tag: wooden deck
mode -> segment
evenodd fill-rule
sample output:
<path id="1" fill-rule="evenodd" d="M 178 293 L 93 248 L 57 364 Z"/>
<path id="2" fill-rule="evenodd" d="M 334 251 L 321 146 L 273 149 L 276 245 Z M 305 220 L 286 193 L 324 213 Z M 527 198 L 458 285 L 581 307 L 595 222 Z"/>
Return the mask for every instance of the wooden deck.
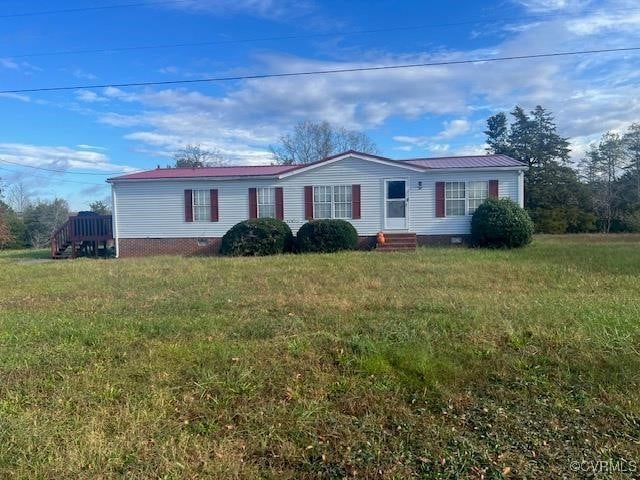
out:
<path id="1" fill-rule="evenodd" d="M 109 244 L 113 239 L 112 215 L 77 215 L 75 216 L 70 216 L 66 222 L 52 235 L 51 242 L 51 256 L 55 259 L 75 258 L 79 256 L 107 256 L 107 251 Z"/>

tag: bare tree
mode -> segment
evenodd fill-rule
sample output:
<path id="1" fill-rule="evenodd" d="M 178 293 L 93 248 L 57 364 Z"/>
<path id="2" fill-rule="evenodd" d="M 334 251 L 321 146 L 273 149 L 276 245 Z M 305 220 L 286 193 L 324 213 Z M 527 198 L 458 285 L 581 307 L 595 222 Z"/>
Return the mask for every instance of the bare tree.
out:
<path id="1" fill-rule="evenodd" d="M 8 203 L 12 208 L 18 215 L 23 215 L 27 208 L 31 205 L 31 201 L 29 193 L 27 187 L 22 183 L 17 183 L 11 185 L 7 190 L 7 199 Z"/>
<path id="2" fill-rule="evenodd" d="M 344 151 L 351 150 L 374 154 L 378 152 L 377 146 L 366 134 L 341 127 L 335 127 L 326 121 L 320 122 L 302 121 L 295 125 L 292 132 L 281 136 L 279 145 L 271 146 L 271 151 L 276 162 L 282 164 L 304 164 L 313 162 Z"/>
<path id="3" fill-rule="evenodd" d="M 175 167 L 178 168 L 199 168 L 211 166 L 220 166 L 226 164 L 226 162 L 219 151 L 202 148 L 200 145 L 196 145 L 188 144 L 183 148 L 174 153 Z"/>

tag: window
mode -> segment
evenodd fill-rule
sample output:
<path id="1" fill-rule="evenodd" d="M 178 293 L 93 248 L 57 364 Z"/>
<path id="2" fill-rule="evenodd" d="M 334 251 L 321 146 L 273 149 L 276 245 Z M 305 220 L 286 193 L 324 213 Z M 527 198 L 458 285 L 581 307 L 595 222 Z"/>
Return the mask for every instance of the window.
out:
<path id="1" fill-rule="evenodd" d="M 313 188 L 314 194 L 314 218 L 322 219 L 323 218 L 332 218 L 332 186 L 318 186 Z"/>
<path id="2" fill-rule="evenodd" d="M 332 218 L 349 219 L 352 217 L 352 185 L 338 185 L 336 186 L 313 186 L 314 218 L 321 219 L 328 219 Z"/>
<path id="3" fill-rule="evenodd" d="M 465 182 L 445 182 L 445 214 L 447 217 L 452 216 L 460 216 L 465 215 Z"/>
<path id="4" fill-rule="evenodd" d="M 480 206 L 488 196 L 489 182 L 485 181 L 474 181 L 468 183 L 468 206 L 467 213 L 470 215 L 474 213 L 476 209 Z"/>
<path id="5" fill-rule="evenodd" d="M 334 210 L 333 218 L 346 219 L 351 218 L 352 214 L 352 189 L 351 185 L 333 186 Z"/>
<path id="6" fill-rule="evenodd" d="M 211 199 L 209 190 L 192 190 L 192 197 L 193 219 L 196 222 L 206 222 L 211 220 Z"/>
<path id="7" fill-rule="evenodd" d="M 276 211 L 275 188 L 271 187 L 265 187 L 261 188 L 257 188 L 257 214 L 258 218 L 276 218 Z"/>

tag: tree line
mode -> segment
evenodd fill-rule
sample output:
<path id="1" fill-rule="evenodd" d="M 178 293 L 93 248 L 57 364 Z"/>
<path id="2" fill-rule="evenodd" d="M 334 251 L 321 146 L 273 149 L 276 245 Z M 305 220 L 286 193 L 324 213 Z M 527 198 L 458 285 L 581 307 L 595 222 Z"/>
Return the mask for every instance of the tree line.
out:
<path id="1" fill-rule="evenodd" d="M 571 146 L 569 139 L 560 135 L 552 114 L 539 105 L 530 113 L 517 105 L 510 114 L 510 120 L 505 113 L 499 113 L 490 117 L 487 122 L 487 153 L 506 154 L 527 164 L 529 168 L 525 175 L 525 206 L 535 224 L 536 231 L 542 233 L 613 232 L 629 232 L 640 231 L 640 123 L 631 124 L 623 133 L 605 132 L 599 141 L 591 144 L 583 158 L 574 163 L 570 161 Z"/>

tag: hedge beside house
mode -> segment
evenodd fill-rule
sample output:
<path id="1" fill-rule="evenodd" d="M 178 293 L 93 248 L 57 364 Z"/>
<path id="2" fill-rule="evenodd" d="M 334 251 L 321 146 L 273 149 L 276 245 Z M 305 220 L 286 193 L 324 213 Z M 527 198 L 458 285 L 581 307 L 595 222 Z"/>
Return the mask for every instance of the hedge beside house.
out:
<path id="1" fill-rule="evenodd" d="M 358 236 L 356 229 L 348 221 L 336 219 L 319 219 L 307 222 L 300 228 L 297 234 L 297 249 L 301 252 L 323 252 L 328 253 L 343 250 L 351 250 L 357 248 Z"/>
<path id="2" fill-rule="evenodd" d="M 271 218 L 262 218 L 243 221 L 233 226 L 222 238 L 220 252 L 223 255 L 236 256 L 260 256 L 278 254 L 291 252 L 293 248 L 293 235 L 289 226 L 283 221 Z"/>

